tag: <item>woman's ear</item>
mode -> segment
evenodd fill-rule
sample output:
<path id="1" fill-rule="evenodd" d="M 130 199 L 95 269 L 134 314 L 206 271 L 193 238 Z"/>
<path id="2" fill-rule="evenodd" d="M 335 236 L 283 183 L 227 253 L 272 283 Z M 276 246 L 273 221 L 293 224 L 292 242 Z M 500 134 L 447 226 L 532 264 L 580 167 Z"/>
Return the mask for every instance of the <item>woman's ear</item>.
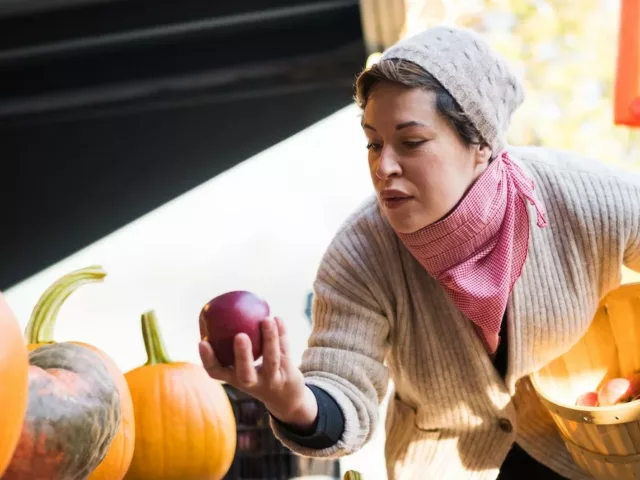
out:
<path id="1" fill-rule="evenodd" d="M 492 149 L 486 143 L 482 143 L 475 146 L 475 156 L 477 165 L 481 165 L 489 163 L 492 153 Z"/>

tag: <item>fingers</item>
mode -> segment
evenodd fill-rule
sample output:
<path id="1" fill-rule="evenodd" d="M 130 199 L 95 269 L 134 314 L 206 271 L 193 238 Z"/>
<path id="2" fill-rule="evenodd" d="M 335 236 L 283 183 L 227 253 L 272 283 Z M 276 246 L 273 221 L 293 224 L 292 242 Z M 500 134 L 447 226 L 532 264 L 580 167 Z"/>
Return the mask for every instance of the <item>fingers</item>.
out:
<path id="1" fill-rule="evenodd" d="M 209 369 L 215 366 L 216 361 L 214 352 L 209 342 L 205 341 L 199 341 L 199 352 L 204 368 L 208 370 Z"/>
<path id="2" fill-rule="evenodd" d="M 238 334 L 234 339 L 234 346 L 235 364 L 234 368 L 236 378 L 242 387 L 250 388 L 256 385 L 258 380 L 257 372 L 254 363 L 251 341 L 249 337 L 245 334 Z"/>
<path id="3" fill-rule="evenodd" d="M 228 383 L 232 383 L 233 373 L 220 365 L 209 342 L 205 341 L 201 341 L 199 344 L 199 354 L 204 368 L 211 377 Z"/>
<path id="4" fill-rule="evenodd" d="M 280 369 L 280 352 L 279 331 L 275 321 L 266 318 L 261 324 L 263 341 L 263 359 L 261 371 L 261 375 L 265 381 L 269 382 Z"/>
<path id="5" fill-rule="evenodd" d="M 233 345 L 235 361 L 233 367 L 227 368 L 220 365 L 209 342 L 205 340 L 199 343 L 199 351 L 202 362 L 205 369 L 211 377 L 226 382 L 251 394 L 257 394 L 261 391 L 272 388 L 283 365 L 287 360 L 287 354 L 288 350 L 286 338 L 286 329 L 284 323 L 278 316 L 273 319 L 266 318 L 261 324 L 262 342 L 262 364 L 257 369 L 252 351 L 251 339 L 245 334 L 239 334 L 235 336 Z"/>
<path id="6" fill-rule="evenodd" d="M 280 353 L 282 357 L 286 357 L 288 353 L 288 343 L 286 335 L 286 328 L 283 321 L 280 317 L 275 317 L 275 321 L 277 328 L 278 332 L 279 340 Z"/>

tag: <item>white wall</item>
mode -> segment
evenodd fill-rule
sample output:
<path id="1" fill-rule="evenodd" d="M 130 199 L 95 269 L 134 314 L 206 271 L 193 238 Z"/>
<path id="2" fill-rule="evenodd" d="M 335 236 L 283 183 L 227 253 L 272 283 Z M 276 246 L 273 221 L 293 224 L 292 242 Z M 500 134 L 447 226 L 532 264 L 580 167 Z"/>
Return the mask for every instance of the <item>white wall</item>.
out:
<path id="1" fill-rule="evenodd" d="M 75 269 L 94 264 L 102 265 L 109 274 L 103 284 L 84 286 L 68 299 L 60 312 L 56 340 L 82 340 L 102 348 L 126 371 L 143 363 L 145 357 L 139 322 L 140 314 L 147 309 L 156 309 L 166 342 L 173 359 L 198 363 L 198 315 L 202 306 L 216 295 L 235 289 L 250 290 L 264 297 L 270 304 L 272 312 L 285 320 L 290 332 L 293 353 L 298 361 L 304 349 L 310 328 L 304 313 L 307 298 L 322 254 L 341 223 L 372 192 L 366 161 L 365 139 L 359 125 L 359 112 L 355 106 L 350 106 L 248 160 L 6 291 L 5 296 L 24 327 L 39 296 L 55 279 Z M 371 445 L 343 462 L 343 468 L 356 468 L 369 480 L 386 479 L 380 432 Z"/>

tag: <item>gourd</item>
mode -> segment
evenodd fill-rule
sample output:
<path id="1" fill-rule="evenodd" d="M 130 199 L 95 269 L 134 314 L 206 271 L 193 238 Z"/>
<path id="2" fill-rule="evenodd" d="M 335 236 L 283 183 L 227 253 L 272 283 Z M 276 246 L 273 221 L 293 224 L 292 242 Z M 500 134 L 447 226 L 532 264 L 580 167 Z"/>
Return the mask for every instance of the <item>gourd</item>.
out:
<path id="1" fill-rule="evenodd" d="M 117 388 L 120 396 L 121 420 L 119 428 L 112 442 L 105 458 L 89 477 L 89 480 L 122 480 L 129 467 L 132 458 L 135 441 L 135 426 L 133 406 L 130 393 L 123 373 L 106 353 L 92 345 L 80 342 L 71 342 L 88 349 L 100 356 Z M 101 266 L 90 266 L 66 274 L 53 283 L 42 295 L 34 308 L 29 322 L 26 328 L 25 334 L 29 349 L 34 350 L 43 345 L 54 343 L 54 331 L 58 313 L 67 298 L 76 290 L 83 285 L 90 283 L 102 282 L 107 274 Z"/>
<path id="2" fill-rule="evenodd" d="M 136 427 L 136 442 L 133 460 L 125 480 L 221 480 L 230 467 L 236 450 L 236 423 L 231 403 L 222 385 L 208 375 L 202 366 L 184 362 L 172 362 L 168 355 L 159 330 L 157 318 L 154 311 L 150 310 L 144 313 L 141 318 L 143 336 L 148 360 L 145 364 L 130 371 L 125 374 L 133 399 Z"/>
<path id="3" fill-rule="evenodd" d="M 96 353 L 84 347 L 67 342 L 41 346 L 29 353 L 29 396 L 27 410 L 18 444 L 10 463 L 2 479 L 7 480 L 84 480 L 104 458 L 121 422 L 119 395 L 116 386 L 101 357 Z"/>
<path id="4" fill-rule="evenodd" d="M 20 436 L 27 407 L 28 389 L 28 355 L 18 323 L 2 295 L 0 293 L 0 406 L 2 410 L 0 417 L 0 478 L 7 467 L 12 457 Z"/>
<path id="5" fill-rule="evenodd" d="M 358 472 L 353 470 L 348 470 L 344 475 L 343 480 L 363 480 L 363 476 Z"/>

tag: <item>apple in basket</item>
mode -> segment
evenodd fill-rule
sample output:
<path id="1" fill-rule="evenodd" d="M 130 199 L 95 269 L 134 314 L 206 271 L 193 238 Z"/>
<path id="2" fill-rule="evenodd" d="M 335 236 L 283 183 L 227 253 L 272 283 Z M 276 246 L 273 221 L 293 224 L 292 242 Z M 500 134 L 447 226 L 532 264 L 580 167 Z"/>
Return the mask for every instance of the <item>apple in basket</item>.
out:
<path id="1" fill-rule="evenodd" d="M 610 406 L 640 399 L 640 374 L 634 373 L 626 378 L 614 378 L 609 380 L 597 391 L 591 391 L 580 395 L 576 401 L 576 406 Z"/>
<path id="2" fill-rule="evenodd" d="M 597 406 L 598 402 L 598 392 L 592 391 L 583 394 L 579 396 L 576 402 L 576 406 Z"/>
<path id="3" fill-rule="evenodd" d="M 598 392 L 598 406 L 610 406 L 629 401 L 632 397 L 633 392 L 632 383 L 628 378 L 614 378 L 607 381 Z"/>

